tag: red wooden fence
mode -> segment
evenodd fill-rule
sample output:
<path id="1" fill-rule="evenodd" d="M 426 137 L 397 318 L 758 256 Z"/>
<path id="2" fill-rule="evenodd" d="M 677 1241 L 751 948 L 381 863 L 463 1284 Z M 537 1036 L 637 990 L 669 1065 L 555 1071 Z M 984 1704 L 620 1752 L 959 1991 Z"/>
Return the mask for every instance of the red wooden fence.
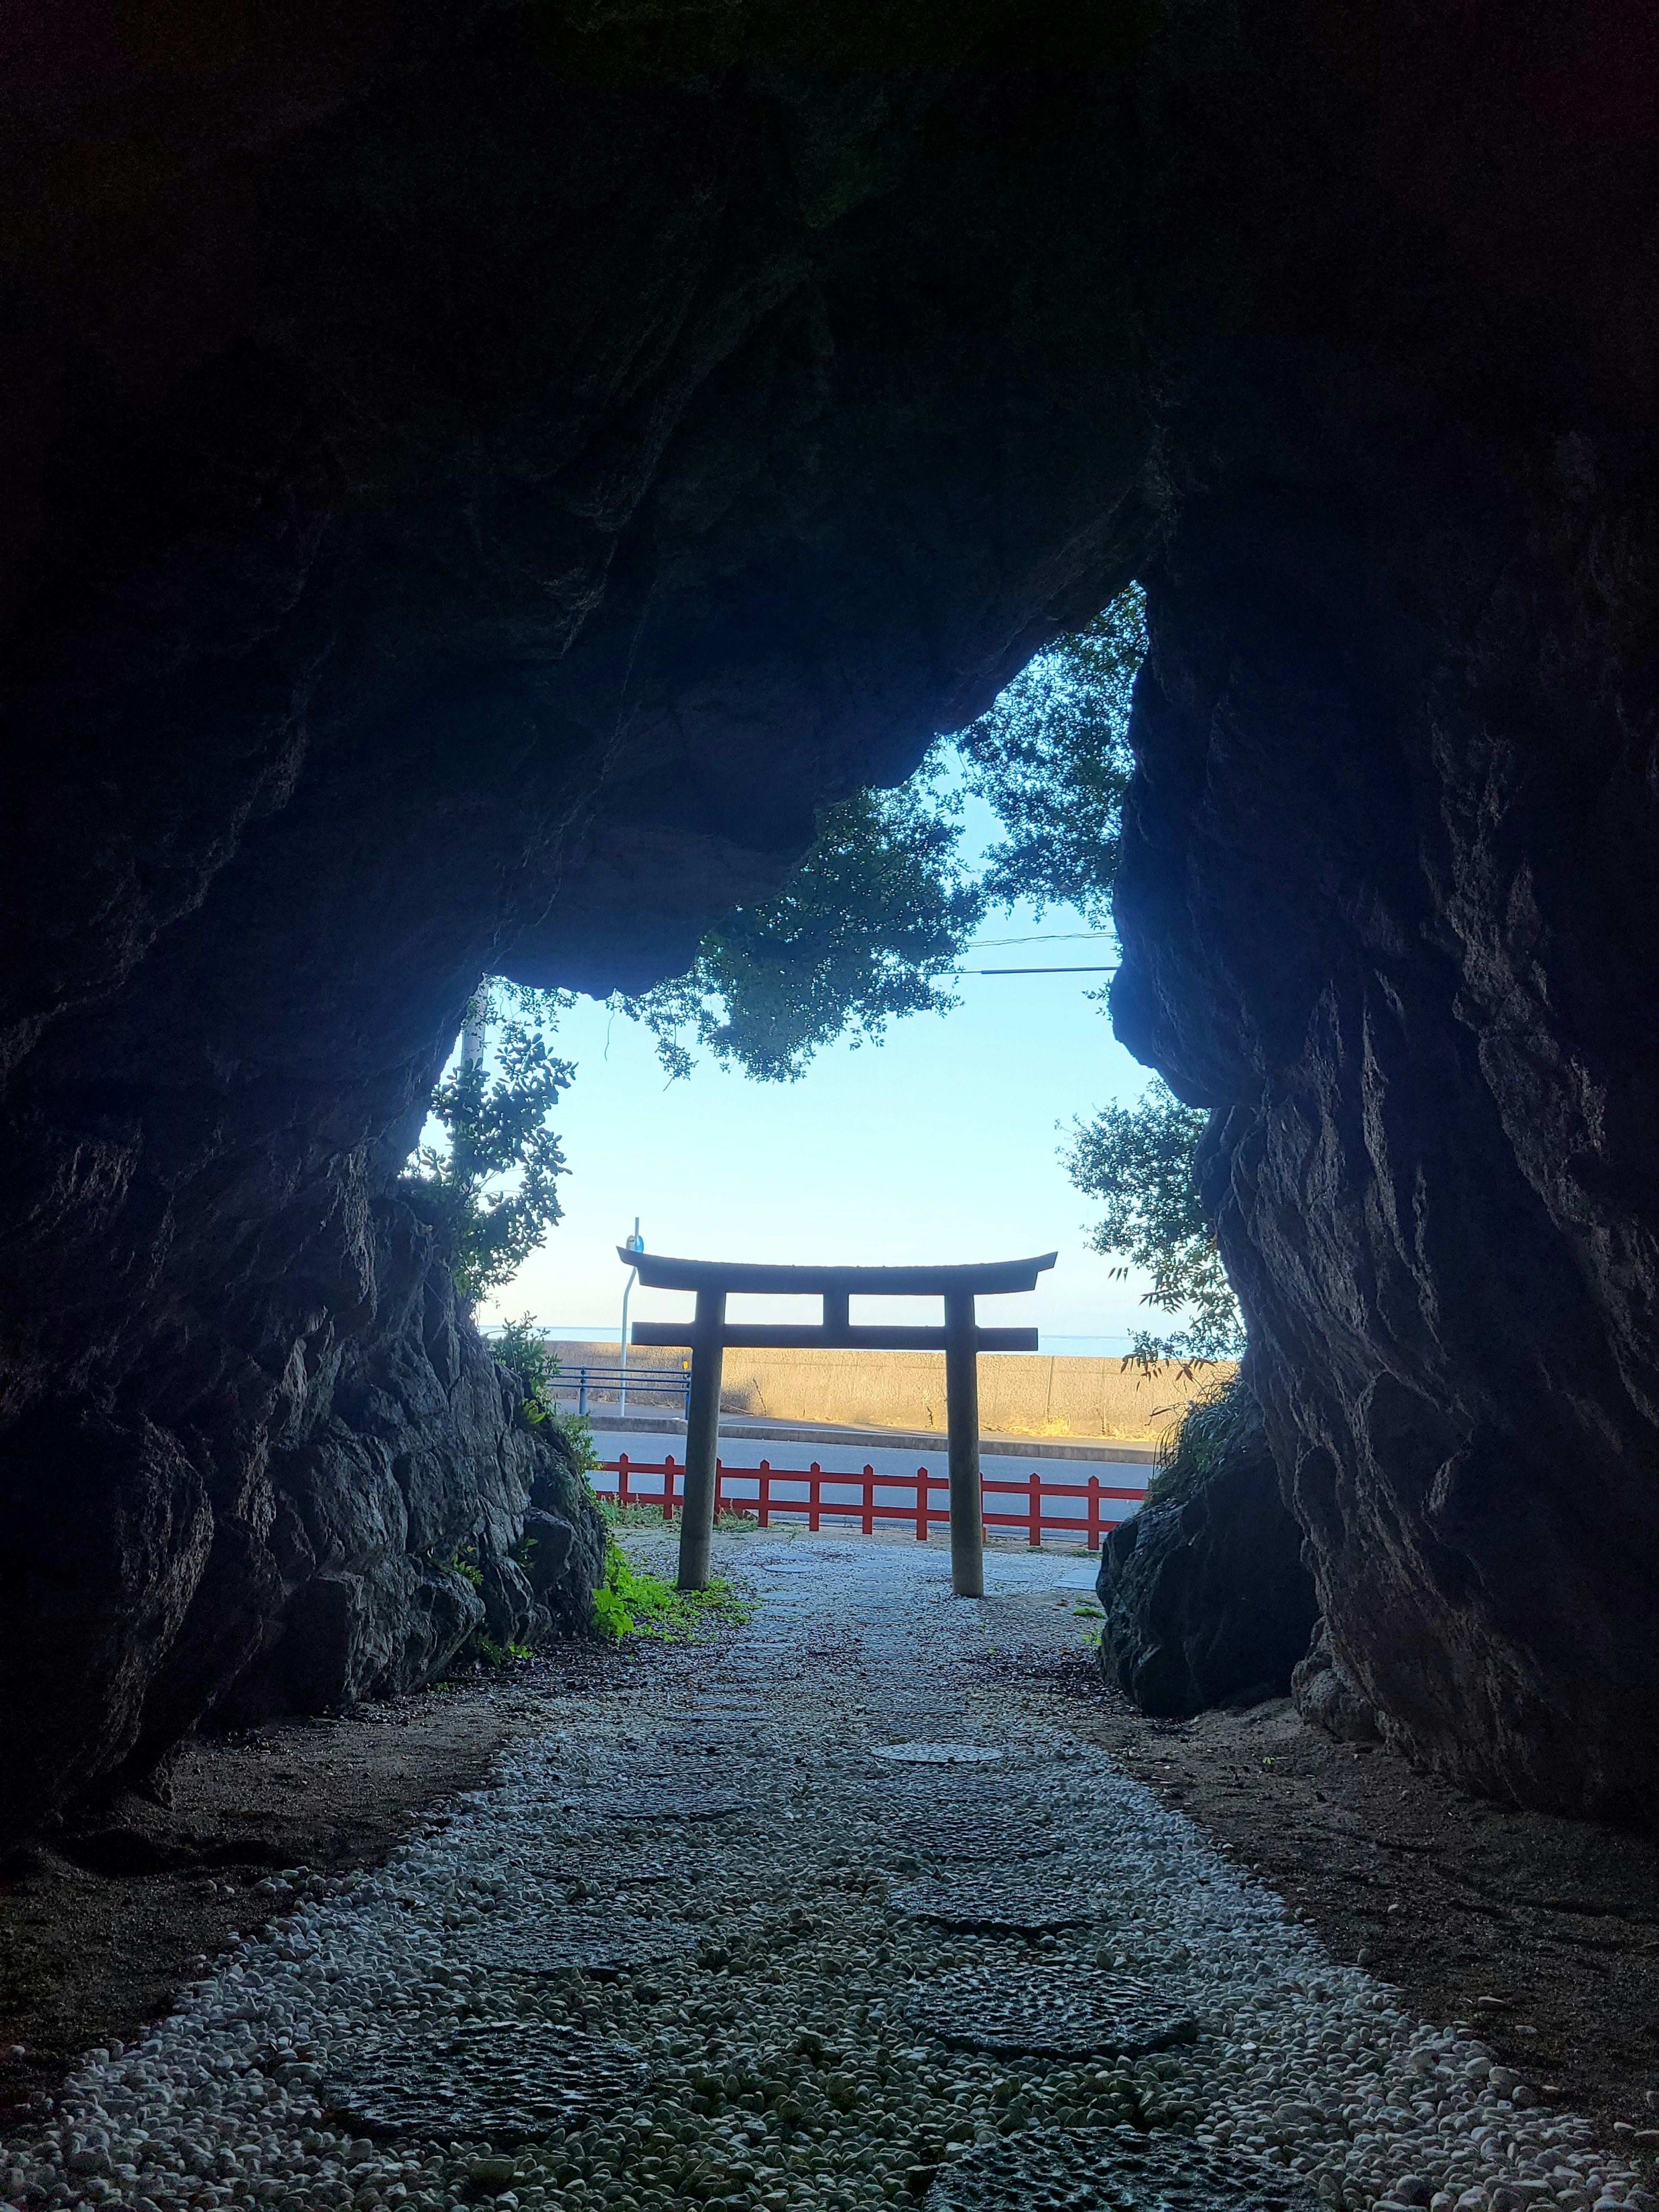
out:
<path id="1" fill-rule="evenodd" d="M 775 1517 L 805 1517 L 810 1532 L 817 1533 L 824 1519 L 860 1522 L 863 1534 L 872 1534 L 878 1520 L 914 1524 L 917 1540 L 926 1542 L 930 1527 L 948 1524 L 948 1481 L 919 1467 L 915 1478 L 878 1474 L 866 1463 L 860 1473 L 824 1471 L 816 1461 L 806 1469 L 775 1468 L 764 1459 L 756 1467 L 729 1468 L 717 1461 L 716 1510 L 754 1510 L 763 1528 Z M 1102 1512 L 1105 1502 L 1142 1502 L 1146 1481 L 1124 1487 L 1103 1486 L 1094 1475 L 1085 1484 L 1053 1481 L 1034 1472 L 1024 1480 L 982 1478 L 982 1493 L 1021 1498 L 1022 1511 L 982 1512 L 985 1529 L 1024 1529 L 1032 1547 L 1039 1547 L 1044 1528 L 1085 1539 L 1088 1549 L 1097 1549 L 1103 1532 L 1116 1525 L 1116 1518 Z M 620 1504 L 658 1507 L 668 1522 L 682 1502 L 684 1469 L 670 1454 L 660 1462 L 637 1462 L 625 1455 L 598 1469 L 594 1482 Z M 1049 1499 L 1085 1500 L 1082 1513 L 1052 1514 L 1043 1509 Z M 777 1484 L 806 1485 L 805 1498 L 775 1495 Z M 825 1486 L 860 1491 L 860 1499 L 824 1498 Z M 909 1493 L 909 1502 L 877 1501 L 877 1490 Z M 643 1492 L 633 1487 L 634 1477 L 653 1477 L 653 1487 Z M 606 1474 L 617 1476 L 614 1491 L 597 1480 Z M 754 1487 L 740 1493 L 732 1486 L 739 1482 Z"/>

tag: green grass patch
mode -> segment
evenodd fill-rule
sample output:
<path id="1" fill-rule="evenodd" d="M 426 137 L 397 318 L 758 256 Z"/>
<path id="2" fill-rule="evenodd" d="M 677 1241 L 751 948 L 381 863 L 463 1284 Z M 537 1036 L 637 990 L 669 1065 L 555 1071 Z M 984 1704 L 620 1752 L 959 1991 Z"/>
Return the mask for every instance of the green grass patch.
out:
<path id="1" fill-rule="evenodd" d="M 595 1499 L 602 1518 L 608 1528 L 653 1528 L 661 1530 L 672 1525 L 664 1522 L 660 1507 L 645 1504 L 620 1504 L 605 1493 L 594 1492 Z"/>
<path id="2" fill-rule="evenodd" d="M 616 1642 L 631 1635 L 665 1641 L 701 1642 L 726 1627 L 741 1626 L 752 1617 L 755 1608 L 726 1577 L 715 1577 L 703 1592 L 680 1591 L 647 1570 L 638 1569 L 614 1539 L 607 1546 L 605 1582 L 594 1595 L 595 1620 L 601 1634 Z"/>
<path id="3" fill-rule="evenodd" d="M 647 1503 L 617 1504 L 613 1498 L 597 1491 L 593 1495 L 602 1517 L 609 1528 L 647 1528 L 660 1531 L 674 1528 L 678 1523 L 664 1522 L 660 1505 Z M 746 1534 L 758 1529 L 758 1517 L 754 1514 L 729 1510 L 720 1512 L 714 1524 L 718 1532 L 730 1534 Z"/>

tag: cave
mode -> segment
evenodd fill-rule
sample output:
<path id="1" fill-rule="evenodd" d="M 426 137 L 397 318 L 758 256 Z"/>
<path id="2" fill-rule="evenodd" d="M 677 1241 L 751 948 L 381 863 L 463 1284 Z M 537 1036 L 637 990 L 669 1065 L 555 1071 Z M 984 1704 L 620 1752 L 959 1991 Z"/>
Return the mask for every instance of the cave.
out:
<path id="1" fill-rule="evenodd" d="M 1524 1807 L 1634 1820 L 1652 1810 L 1659 1677 L 1659 1198 L 1656 1198 L 1655 272 L 1659 31 L 1648 10 L 1565 0 L 1419 11 L 1367 0 L 913 5 L 457 4 L 250 15 L 186 3 L 162 13 L 71 7 L 20 24 L 7 60 L 6 862 L 1 1842 L 147 1778 L 200 1723 L 310 1711 L 423 1681 L 470 1626 L 580 1626 L 598 1539 L 568 1467 L 523 1427 L 397 1176 L 480 973 L 602 994 L 681 971 L 720 913 L 784 881 L 829 802 L 904 776 L 1047 642 L 1140 580 L 1152 646 L 1136 693 L 1112 1014 L 1121 1039 L 1212 1119 L 1203 1159 L 1285 1503 L 1302 1530 L 1323 1618 L 1317 1675 L 1395 1747 L 1468 1789 Z M 514 1558 L 531 1514 L 544 1534 L 535 1581 Z"/>

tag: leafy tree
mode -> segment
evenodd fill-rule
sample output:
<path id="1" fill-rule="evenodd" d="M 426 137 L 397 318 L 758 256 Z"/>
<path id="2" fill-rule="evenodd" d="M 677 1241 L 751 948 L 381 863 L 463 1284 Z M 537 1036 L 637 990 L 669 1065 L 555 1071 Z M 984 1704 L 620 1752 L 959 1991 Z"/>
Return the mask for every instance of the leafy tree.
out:
<path id="1" fill-rule="evenodd" d="M 1242 1317 L 1221 1261 L 1212 1221 L 1200 1199 L 1194 1172 L 1194 1155 L 1209 1117 L 1184 1105 L 1156 1078 L 1135 1106 L 1108 1105 L 1089 1123 L 1078 1125 L 1074 1141 L 1062 1156 L 1072 1180 L 1085 1194 L 1105 1201 L 1106 1212 L 1090 1236 L 1092 1249 L 1123 1258 L 1114 1274 L 1125 1278 L 1131 1264 L 1149 1270 L 1153 1282 L 1142 1302 L 1164 1314 L 1188 1316 L 1183 1328 L 1165 1336 L 1137 1331 L 1131 1356 L 1143 1365 L 1159 1359 L 1222 1360 L 1241 1357 L 1244 1345 Z"/>
<path id="2" fill-rule="evenodd" d="M 948 1009 L 959 1002 L 945 984 L 985 911 L 984 896 L 965 876 L 958 854 L 961 799 L 940 789 L 938 761 L 899 791 L 863 793 L 825 812 L 818 843 L 779 896 L 763 905 L 734 909 L 704 939 L 692 971 L 622 1005 L 651 1030 L 671 1076 L 689 1073 L 693 1043 L 759 1080 L 796 1080 L 816 1049 L 851 1030 L 854 1044 L 882 1036 L 889 1020 L 908 1013 Z"/>
<path id="3" fill-rule="evenodd" d="M 448 1238 L 457 1290 L 470 1304 L 507 1282 L 562 1217 L 556 1181 L 567 1170 L 557 1138 L 548 1126 L 548 1116 L 574 1077 L 574 1066 L 549 1050 L 546 1031 L 556 995 L 522 993 L 509 986 L 504 998 L 517 1009 L 496 1030 L 494 1071 L 483 1056 L 466 1060 L 440 1081 L 433 1094 L 429 1113 L 445 1132 L 442 1144 L 419 1146 L 404 1185 Z"/>
<path id="4" fill-rule="evenodd" d="M 1127 731 L 1133 683 L 1146 652 L 1144 593 L 1132 586 L 1081 631 L 1061 638 L 1028 664 L 985 714 L 956 738 L 968 787 L 989 803 L 1007 834 L 990 849 L 980 889 L 990 905 L 1074 905 L 1092 922 L 1110 921 L 1109 899 L 1118 865 L 1121 804 L 1133 766 Z"/>

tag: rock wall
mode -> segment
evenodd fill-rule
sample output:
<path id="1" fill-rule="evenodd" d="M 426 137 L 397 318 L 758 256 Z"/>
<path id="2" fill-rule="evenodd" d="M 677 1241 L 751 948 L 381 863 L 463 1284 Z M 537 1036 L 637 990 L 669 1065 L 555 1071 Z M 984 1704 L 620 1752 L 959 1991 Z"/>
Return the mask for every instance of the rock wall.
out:
<path id="1" fill-rule="evenodd" d="M 1236 1382 L 1224 1395 L 1189 1409 L 1142 1507 L 1103 1540 L 1097 1588 L 1104 1615 L 1101 1647 L 1102 1668 L 1143 1711 L 1157 1716 L 1183 1718 L 1215 1705 L 1253 1704 L 1286 1693 L 1309 1647 L 1317 1609 L 1311 1578 L 1303 1559 L 1303 1530 L 1285 1504 L 1259 1402 L 1247 1384 Z"/>
<path id="2" fill-rule="evenodd" d="M 1651 49 L 1615 11 L 1596 31 L 1582 17 L 1492 34 L 1486 70 L 1423 140 L 1421 190 L 1392 198 L 1399 144 L 1367 121 L 1376 196 L 1336 256 L 1280 277 L 1281 327 L 1188 355 L 1175 520 L 1146 574 L 1153 651 L 1134 708 L 1139 760 L 1117 906 L 1127 954 L 1112 1002 L 1118 1034 L 1212 1116 L 1204 1164 L 1289 1500 L 1307 1533 L 1338 1687 L 1403 1747 L 1474 1789 L 1555 1810 L 1650 1819 L 1659 1797 L 1659 1642 L 1651 1632 L 1659 1556 L 1656 999 L 1656 453 L 1645 404 L 1659 335 L 1652 245 Z M 1310 282 L 1323 288 L 1318 332 L 1305 319 Z"/>
<path id="3" fill-rule="evenodd" d="M 422 1407 L 401 1497 L 412 1528 L 506 1526 L 523 1479 L 475 1371 L 432 1357 L 424 1266 L 395 1197 L 396 1170 L 479 973 L 604 990 L 674 970 L 720 910 L 781 880 L 826 800 L 909 769 L 934 731 L 965 721 L 1042 641 L 1145 573 L 1156 643 L 1136 721 L 1144 767 L 1127 841 L 1120 1027 L 1218 1121 L 1228 1247 L 1262 1344 L 1270 1427 L 1314 1543 L 1334 1650 L 1412 1741 L 1470 1778 L 1553 1802 L 1625 1803 L 1649 1771 L 1629 1719 L 1650 1689 L 1641 1619 L 1652 1560 L 1648 1018 L 1654 30 L 1637 10 L 1526 1 L 1423 18 L 1379 4 L 965 5 L 808 10 L 343 1 L 301 26 L 185 3 L 166 13 L 77 10 L 7 52 L 0 609 L 7 788 L 0 1003 L 0 1613 L 9 1640 L 0 1759 L 15 1824 L 135 1767 L 195 1716 L 397 1678 L 456 1626 L 396 1530 L 394 1388 Z M 418 1462 L 456 1505 L 416 1509 Z"/>
<path id="4" fill-rule="evenodd" d="M 1040 641 L 1120 586 L 1146 531 L 1145 445 L 1120 237 L 1098 223 L 1124 176 L 1103 119 L 1127 96 L 1115 79 L 1007 80 L 969 65 L 1009 9 L 909 10 L 873 75 L 860 72 L 867 25 L 646 9 L 635 19 L 453 3 L 395 12 L 348 1 L 291 37 L 199 7 L 14 54 L 5 300 L 14 495 L 4 505 L 7 958 L 0 966 L 6 1176 L 0 1233 L 0 1612 L 9 1644 L 0 1756 L 15 1826 L 140 1768 L 194 1718 L 318 1701 L 417 1677 L 471 1624 L 471 1603 L 432 1548 L 480 1530 L 492 1618 L 526 1617 L 505 1552 L 532 1467 L 465 1330 L 443 1319 L 394 1180 L 479 973 L 605 990 L 673 971 L 732 900 L 774 886 L 812 840 L 817 805 L 910 767 L 934 730 L 974 714 Z M 592 1560 L 580 1529 L 553 1597 L 572 1607 Z M 1046 331 L 1030 299 L 1087 290 Z"/>
<path id="5" fill-rule="evenodd" d="M 546 1424 L 531 1430 L 520 1421 L 520 1395 L 461 1310 L 429 1231 L 396 1199 L 373 1209 L 379 1304 L 361 1334 L 319 1330 L 307 1343 L 307 1368 L 261 1434 L 258 1475 L 197 1432 L 190 1460 L 175 1431 L 80 1414 L 78 1464 L 43 1450 L 30 1465 L 28 1424 L 12 1442 L 13 1507 L 27 1541 L 7 1548 L 9 1821 L 0 1834 L 12 1841 L 46 1808 L 142 1780 L 204 1714 L 228 1726 L 414 1689 L 443 1674 L 480 1634 L 504 1647 L 587 1630 L 603 1565 L 604 1527 L 567 1442 Z"/>

